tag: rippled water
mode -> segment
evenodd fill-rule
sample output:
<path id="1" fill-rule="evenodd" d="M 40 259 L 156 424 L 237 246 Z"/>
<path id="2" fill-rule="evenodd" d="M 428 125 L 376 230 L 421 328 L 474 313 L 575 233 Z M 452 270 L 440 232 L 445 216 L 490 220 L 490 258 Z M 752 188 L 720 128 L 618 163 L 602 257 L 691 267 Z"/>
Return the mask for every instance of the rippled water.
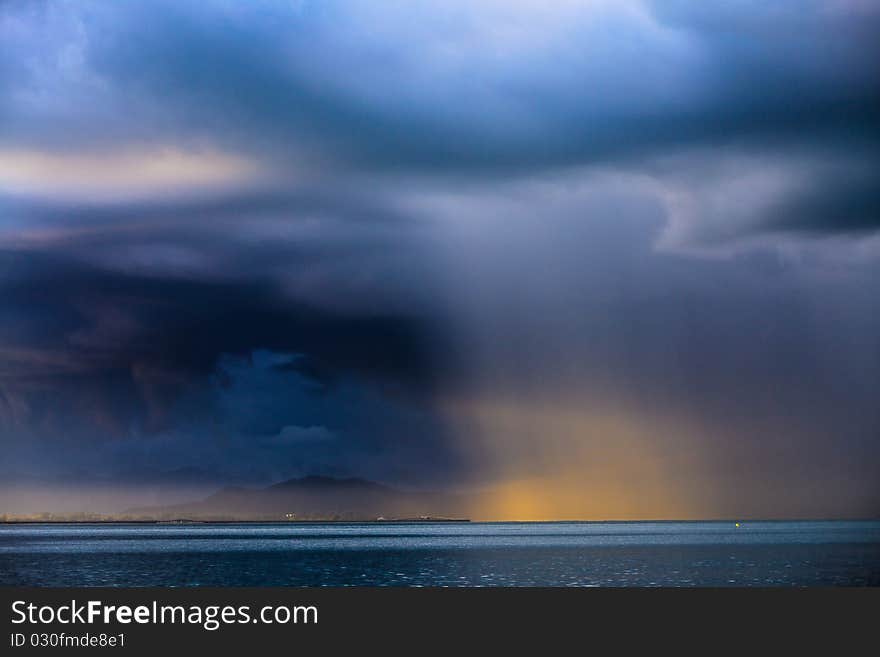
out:
<path id="1" fill-rule="evenodd" d="M 146 525 L 0 525 L 0 585 L 193 586 L 197 585 L 242 586 L 352 586 L 713 586 L 880 585 L 880 521 L 846 522 L 840 521 L 794 522 L 746 522 L 737 527 L 731 522 L 467 523 L 262 524 Z"/>

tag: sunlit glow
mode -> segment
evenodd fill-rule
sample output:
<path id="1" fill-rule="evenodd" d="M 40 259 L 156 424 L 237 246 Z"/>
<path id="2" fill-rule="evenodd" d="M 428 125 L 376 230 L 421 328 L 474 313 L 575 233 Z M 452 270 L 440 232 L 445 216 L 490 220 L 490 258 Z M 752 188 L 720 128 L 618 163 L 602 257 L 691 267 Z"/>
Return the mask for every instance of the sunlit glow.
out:
<path id="1" fill-rule="evenodd" d="M 247 181 L 257 173 L 257 166 L 250 160 L 234 155 L 217 152 L 192 152 L 171 148 L 128 150 L 100 153 L 58 153 L 28 150 L 0 150 L 0 189 L 16 193 L 39 193 L 51 196 L 75 196 L 109 198 L 175 189 L 214 186 Z"/>
<path id="2" fill-rule="evenodd" d="M 562 404 L 518 400 L 457 404 L 451 406 L 468 428 L 463 432 L 462 448 L 469 457 L 487 465 L 494 474 L 485 482 L 485 494 L 474 496 L 474 518 L 507 520 L 673 518 L 699 517 L 710 504 L 710 490 L 697 495 L 687 473 L 699 468 L 699 454 L 683 427 L 665 418 L 636 417 L 610 408 L 587 408 L 570 400 Z"/>

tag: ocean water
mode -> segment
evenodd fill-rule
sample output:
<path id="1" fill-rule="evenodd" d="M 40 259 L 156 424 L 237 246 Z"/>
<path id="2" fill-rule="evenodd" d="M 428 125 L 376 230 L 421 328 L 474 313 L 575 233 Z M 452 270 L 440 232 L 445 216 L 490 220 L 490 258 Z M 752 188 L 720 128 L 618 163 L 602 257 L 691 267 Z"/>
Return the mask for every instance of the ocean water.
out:
<path id="1" fill-rule="evenodd" d="M 764 522 L 670 522 L 432 523 L 117 525 L 0 525 L 0 584 L 51 586 L 634 586 L 747 586 L 880 585 L 880 521 Z"/>

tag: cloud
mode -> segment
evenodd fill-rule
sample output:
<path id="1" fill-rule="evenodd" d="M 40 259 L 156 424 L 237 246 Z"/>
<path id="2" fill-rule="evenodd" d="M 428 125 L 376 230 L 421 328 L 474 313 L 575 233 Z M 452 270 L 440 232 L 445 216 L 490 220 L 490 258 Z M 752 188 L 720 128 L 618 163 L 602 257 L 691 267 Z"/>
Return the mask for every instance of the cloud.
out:
<path id="1" fill-rule="evenodd" d="M 772 8 L 743 2 L 712 13 L 687 4 L 638 2 L 570 2 L 549 7 L 528 3 L 419 2 L 391 8 L 356 2 L 263 3 L 238 8 L 224 3 L 93 5 L 21 10 L 7 9 L 8 56 L 21 63 L 6 81 L 12 136 L 58 147 L 143 142 L 163 133 L 188 143 L 206 140 L 284 160 L 305 158 L 337 167 L 505 170 L 604 161 L 677 146 L 758 139 L 799 139 L 805 131 L 859 138 L 867 130 L 876 141 L 877 71 L 864 63 L 877 60 L 877 13 L 828 2 L 776 3 Z M 856 120 L 861 135 L 851 134 Z"/>
<path id="2" fill-rule="evenodd" d="M 22 195 L 50 198 L 74 194 L 80 201 L 57 207 L 69 231 L 116 212 L 124 223 L 183 213 L 188 217 L 302 213 L 310 195 L 351 199 L 337 216 L 361 217 L 354 204 L 393 216 L 395 190 L 413 177 L 490 179 L 553 175 L 566 168 L 614 169 L 629 180 L 664 162 L 660 182 L 672 209 L 666 241 L 739 240 L 746 233 L 786 231 L 808 236 L 873 231 L 878 217 L 871 193 L 880 156 L 880 73 L 869 62 L 880 60 L 880 14 L 868 4 L 823 1 L 731 4 L 710 10 L 687 3 L 621 2 L 510 3 L 426 1 L 388 8 L 354 0 L 347 2 L 262 2 L 240 8 L 224 3 L 150 3 L 5 6 L 2 13 L 6 65 L 0 72 L 6 129 L 0 137 L 0 183 L 11 211 L 23 209 Z M 193 250 L 165 243 L 126 259 L 205 268 Z M 756 187 L 743 207 L 719 209 L 720 198 L 748 181 Z M 131 207 L 89 207 L 88 201 L 126 198 L 147 201 Z"/>
<path id="3" fill-rule="evenodd" d="M 866 437 L 876 430 L 878 211 L 880 14 L 873 3 L 813 0 L 704 6 L 681 2 L 443 2 L 430 0 L 386 6 L 360 0 L 221 2 L 2 3 L 0 11 L 0 424 L 10 463 L 85 462 L 82 445 L 96 445 L 105 469 L 121 471 L 143 461 L 160 470 L 209 458 L 218 470 L 251 468 L 277 476 L 313 469 L 402 480 L 475 478 L 460 453 L 493 470 L 462 443 L 462 407 L 477 419 L 493 408 L 524 407 L 513 412 L 487 444 L 494 459 L 511 453 L 523 471 L 548 441 L 563 453 L 591 453 L 602 431 L 578 438 L 593 416 L 627 415 L 625 434 L 677 477 L 679 449 L 699 452 L 701 468 L 726 463 L 801 484 L 825 465 L 857 474 L 863 491 L 876 455 Z M 687 437 L 654 439 L 652 419 L 661 416 Z M 523 432 L 504 428 L 532 415 L 543 420 Z M 557 442 L 540 437 L 570 423 Z M 568 405 L 557 419 L 554 396 Z"/>
<path id="4" fill-rule="evenodd" d="M 687 153 L 658 164 L 640 180 L 640 184 L 652 189 L 667 210 L 668 222 L 660 242 L 662 247 L 720 249 L 768 237 L 826 237 L 831 236 L 864 237 L 880 229 L 880 205 L 877 193 L 880 182 L 875 160 L 868 154 L 855 150 L 845 154 L 838 152 L 785 152 L 772 154 L 750 151 L 700 151 Z"/>
<path id="5" fill-rule="evenodd" d="M 166 194 L 175 189 L 192 190 L 241 184 L 255 177 L 254 166 L 243 158 L 214 153 L 189 153 L 170 148 L 144 152 L 117 152 L 101 154 L 69 154 L 33 151 L 0 151 L 0 189 L 11 195 L 22 194 L 37 194 L 44 197 L 110 196 L 135 197 L 158 192 Z"/>
<path id="6" fill-rule="evenodd" d="M 275 285 L 254 280 L 216 282 L 138 275 L 98 269 L 57 256 L 20 258 L 7 252 L 0 259 L 6 271 L 2 284 L 3 312 L 0 327 L 4 347 L 0 352 L 0 384 L 7 402 L 2 413 L 20 434 L 80 436 L 92 443 L 97 437 L 127 436 L 135 427 L 148 434 L 167 429 L 175 420 L 175 408 L 181 398 L 207 386 L 223 356 L 235 354 L 245 355 L 258 348 L 307 353 L 312 368 L 299 370 L 306 377 L 314 370 L 317 385 L 338 380 L 361 380 L 417 397 L 433 386 L 437 373 L 430 363 L 434 356 L 425 343 L 431 332 L 420 328 L 420 317 L 378 312 L 371 315 L 324 310 L 311 304 L 293 300 Z"/>
<path id="7" fill-rule="evenodd" d="M 264 439 L 262 444 L 270 446 L 287 446 L 329 441 L 334 440 L 334 435 L 324 427 L 318 426 L 304 426 L 286 425 L 279 433 L 274 436 Z"/>

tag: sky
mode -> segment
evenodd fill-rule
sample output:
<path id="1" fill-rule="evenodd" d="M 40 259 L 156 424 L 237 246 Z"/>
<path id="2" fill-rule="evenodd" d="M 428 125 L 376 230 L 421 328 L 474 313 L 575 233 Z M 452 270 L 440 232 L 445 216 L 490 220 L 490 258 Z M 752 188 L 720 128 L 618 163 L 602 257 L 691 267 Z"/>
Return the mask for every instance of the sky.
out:
<path id="1" fill-rule="evenodd" d="M 880 514 L 880 5 L 869 0 L 702 3 L 640 0 L 440 2 L 153 0 L 149 2 L 0 3 L 0 474 L 6 511 L 125 506 L 153 484 L 269 483 L 303 475 L 357 476 L 401 487 L 471 492 L 477 518 L 862 517 Z"/>

